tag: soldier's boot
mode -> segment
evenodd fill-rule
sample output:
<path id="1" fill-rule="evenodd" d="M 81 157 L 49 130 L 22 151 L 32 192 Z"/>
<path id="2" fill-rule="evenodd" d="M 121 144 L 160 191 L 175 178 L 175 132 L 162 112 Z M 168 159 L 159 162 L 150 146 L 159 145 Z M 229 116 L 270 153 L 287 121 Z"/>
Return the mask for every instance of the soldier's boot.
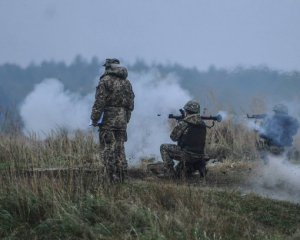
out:
<path id="1" fill-rule="evenodd" d="M 104 182 L 109 183 L 111 183 L 113 178 L 112 174 L 113 176 L 113 174 L 109 165 L 105 165 L 102 174 L 103 172 L 103 178 Z"/>
<path id="2" fill-rule="evenodd" d="M 113 174 L 111 178 L 111 183 L 120 183 L 121 180 L 120 179 L 119 174 Z"/>
<path id="3" fill-rule="evenodd" d="M 126 161 L 122 163 L 122 167 L 121 176 L 122 182 L 126 181 L 128 178 L 128 166 L 127 161 Z"/>
<path id="4" fill-rule="evenodd" d="M 117 170 L 115 166 L 109 165 L 106 170 L 106 179 L 112 184 L 121 182 L 120 181 L 120 177 Z"/>
<path id="5" fill-rule="evenodd" d="M 122 174 L 122 176 L 123 182 L 127 180 L 128 180 L 128 173 L 127 169 L 123 169 Z"/>
<path id="6" fill-rule="evenodd" d="M 174 179 L 176 176 L 175 171 L 173 166 L 166 166 L 165 168 L 164 166 L 163 173 L 164 174 L 159 174 L 158 177 L 161 177 L 170 179 Z"/>
<path id="7" fill-rule="evenodd" d="M 127 169 L 123 170 L 125 169 L 118 171 L 117 172 L 116 176 L 117 175 L 119 179 L 118 181 L 121 183 L 125 182 L 127 178 Z"/>
<path id="8" fill-rule="evenodd" d="M 205 165 L 204 167 L 203 167 L 199 170 L 200 176 L 201 177 L 206 177 L 208 171 Z"/>
<path id="9" fill-rule="evenodd" d="M 114 172 L 111 168 L 107 168 L 104 176 L 107 182 L 112 184 L 116 182 L 118 178 L 115 172 L 115 170 Z"/>
<path id="10" fill-rule="evenodd" d="M 198 168 L 200 176 L 201 177 L 206 177 L 208 171 L 206 167 L 206 162 L 204 161 L 200 161 L 199 165 L 198 163 Z"/>

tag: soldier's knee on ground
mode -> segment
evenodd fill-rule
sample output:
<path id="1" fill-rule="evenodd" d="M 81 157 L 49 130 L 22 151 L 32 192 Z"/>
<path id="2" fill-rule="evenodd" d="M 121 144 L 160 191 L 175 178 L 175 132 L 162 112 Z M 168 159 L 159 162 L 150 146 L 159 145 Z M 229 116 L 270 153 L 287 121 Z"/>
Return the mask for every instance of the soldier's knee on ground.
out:
<path id="1" fill-rule="evenodd" d="M 161 144 L 160 147 L 160 152 L 164 151 L 164 144 Z"/>
<path id="2" fill-rule="evenodd" d="M 160 147 L 160 153 L 163 161 L 165 161 L 165 160 L 166 156 L 165 158 L 167 152 L 166 151 L 165 144 L 162 144 Z"/>

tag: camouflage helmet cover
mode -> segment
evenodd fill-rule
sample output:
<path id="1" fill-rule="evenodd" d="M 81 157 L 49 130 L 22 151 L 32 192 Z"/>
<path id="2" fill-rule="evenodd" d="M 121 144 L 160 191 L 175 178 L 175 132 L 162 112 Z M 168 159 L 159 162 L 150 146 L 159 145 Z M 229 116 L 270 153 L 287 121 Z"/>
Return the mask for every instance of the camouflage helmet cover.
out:
<path id="1" fill-rule="evenodd" d="M 189 112 L 196 113 L 200 113 L 200 104 L 198 102 L 191 100 L 187 102 L 184 106 L 184 110 Z"/>
<path id="2" fill-rule="evenodd" d="M 278 104 L 273 107 L 273 111 L 276 113 L 288 114 L 288 109 L 286 105 L 282 104 Z"/>
<path id="3" fill-rule="evenodd" d="M 106 59 L 104 64 L 102 65 L 106 67 L 111 65 L 114 64 L 120 64 L 120 61 L 119 60 L 115 58 L 110 58 L 112 59 L 109 58 L 107 59 Z"/>

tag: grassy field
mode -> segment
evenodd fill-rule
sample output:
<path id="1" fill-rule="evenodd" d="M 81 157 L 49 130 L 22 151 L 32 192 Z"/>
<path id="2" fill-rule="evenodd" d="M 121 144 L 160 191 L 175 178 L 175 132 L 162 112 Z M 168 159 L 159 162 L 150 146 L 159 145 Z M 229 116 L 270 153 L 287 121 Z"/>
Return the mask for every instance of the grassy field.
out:
<path id="1" fill-rule="evenodd" d="M 126 184 L 109 186 L 100 181 L 88 181 L 84 179 L 75 181 L 68 178 L 55 178 L 41 177 L 28 179 L 24 178 L 16 178 L 9 183 L 2 180 L 0 203 L 0 233 L 1 239 L 289 239 L 296 239 L 300 237 L 300 206 L 295 204 L 267 199 L 252 194 L 246 195 L 238 191 L 207 186 L 197 186 L 197 184 L 179 183 L 167 181 L 129 180 Z"/>
<path id="2" fill-rule="evenodd" d="M 258 154 L 255 145 L 256 135 L 239 125 L 234 125 L 229 121 L 221 124 L 209 132 L 207 139 L 207 153 L 223 161 L 216 165 L 211 165 L 206 179 L 195 178 L 183 181 L 160 179 L 146 172 L 143 165 L 131 169 L 126 183 L 107 186 L 101 175 L 101 164 L 98 159 L 98 147 L 91 133 L 76 132 L 71 136 L 64 130 L 55 131 L 46 140 L 39 140 L 34 135 L 27 137 L 19 133 L 4 133 L 0 135 L 0 239 L 207 239 L 300 239 L 300 205 L 292 203 L 264 198 L 254 194 L 246 194 L 243 190 L 254 170 L 257 163 Z M 34 168 L 63 168 L 72 170 L 46 174 L 34 172 Z M 83 169 L 92 169 L 95 171 L 87 172 Z"/>

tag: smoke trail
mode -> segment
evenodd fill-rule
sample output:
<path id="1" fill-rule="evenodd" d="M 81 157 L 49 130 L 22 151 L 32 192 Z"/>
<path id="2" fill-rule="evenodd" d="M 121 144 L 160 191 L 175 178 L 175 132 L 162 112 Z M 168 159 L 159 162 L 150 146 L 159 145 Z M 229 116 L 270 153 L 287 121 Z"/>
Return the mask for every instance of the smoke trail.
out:
<path id="1" fill-rule="evenodd" d="M 136 97 L 135 100 L 135 109 L 128 127 L 128 141 L 125 146 L 127 155 L 130 159 L 130 164 L 136 164 L 141 157 L 146 157 L 153 156 L 157 158 L 160 156 L 159 149 L 160 144 L 166 142 L 170 142 L 169 135 L 170 130 L 167 117 L 170 112 L 176 113 L 190 97 L 188 93 L 181 88 L 175 76 L 170 75 L 162 77 L 158 72 L 153 71 L 142 75 L 131 73 L 130 77 Z M 47 137 L 51 130 L 63 127 L 71 131 L 78 129 L 87 130 L 92 106 L 94 99 L 94 92 L 84 96 L 65 90 L 63 84 L 59 81 L 55 79 L 46 79 L 41 83 L 36 85 L 33 91 L 27 95 L 21 106 L 20 113 L 24 123 L 24 133 L 34 132 L 38 133 L 41 138 Z M 159 112 L 162 116 L 160 117 L 156 116 Z"/>
<path id="2" fill-rule="evenodd" d="M 223 110 L 221 111 L 220 111 L 216 114 L 221 115 L 222 119 L 222 121 L 225 121 L 229 119 L 229 113 Z"/>
<path id="3" fill-rule="evenodd" d="M 252 191 L 261 195 L 267 197 L 280 200 L 286 200 L 298 203 L 300 203 L 300 186 L 299 182 L 300 178 L 300 165 L 294 164 L 286 160 L 286 157 L 282 156 L 273 156 L 269 155 L 267 158 L 267 164 L 260 164 L 255 171 L 256 175 L 251 180 L 251 191 Z"/>

